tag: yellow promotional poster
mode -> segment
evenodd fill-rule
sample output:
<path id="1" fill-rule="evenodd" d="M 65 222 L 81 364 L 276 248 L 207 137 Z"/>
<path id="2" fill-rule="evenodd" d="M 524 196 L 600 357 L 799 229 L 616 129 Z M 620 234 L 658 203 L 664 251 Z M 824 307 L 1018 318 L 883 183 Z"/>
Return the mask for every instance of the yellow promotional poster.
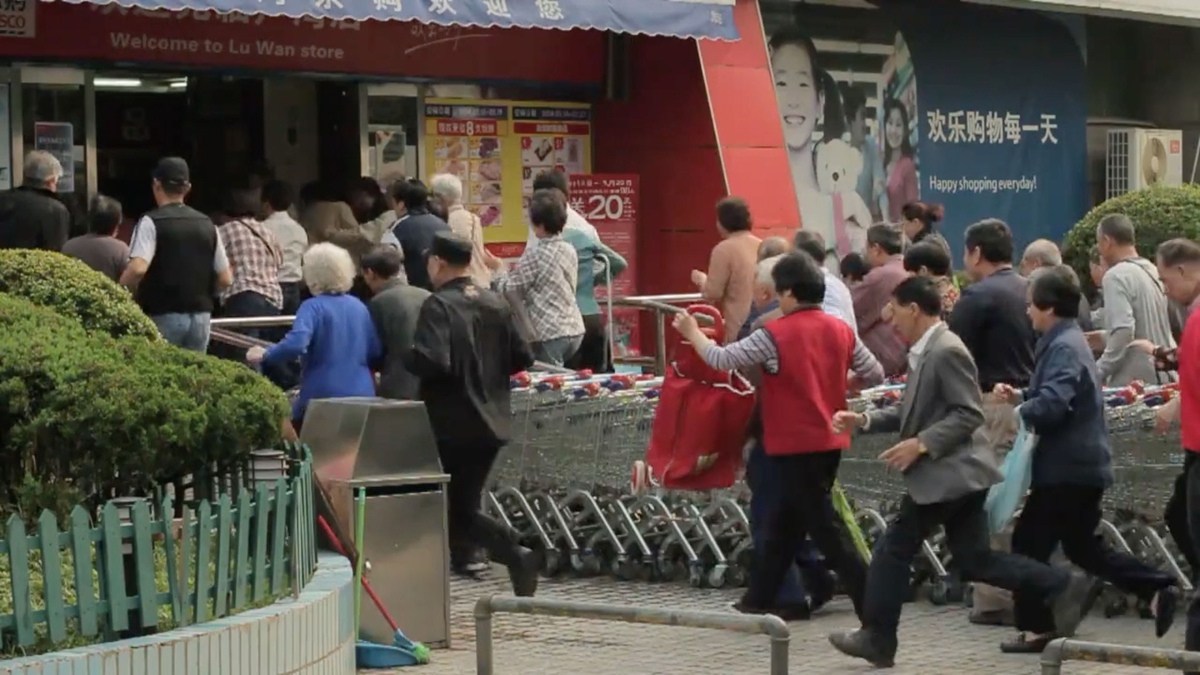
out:
<path id="1" fill-rule="evenodd" d="M 529 231 L 527 208 L 534 178 L 543 171 L 558 169 L 569 176 L 591 173 L 591 107 L 584 104 L 455 99 L 427 99 L 424 106 L 427 180 L 436 173 L 451 173 L 463 180 L 463 205 L 481 218 L 485 241 L 490 251 L 501 258 L 518 258 L 527 240 Z"/>

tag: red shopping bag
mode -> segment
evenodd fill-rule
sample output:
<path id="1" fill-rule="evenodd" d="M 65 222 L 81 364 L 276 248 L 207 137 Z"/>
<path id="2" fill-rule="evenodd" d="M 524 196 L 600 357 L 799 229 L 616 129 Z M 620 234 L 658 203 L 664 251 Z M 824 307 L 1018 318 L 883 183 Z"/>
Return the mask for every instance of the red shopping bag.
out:
<path id="1" fill-rule="evenodd" d="M 747 427 L 754 407 L 754 389 L 745 378 L 735 371 L 722 371 L 708 367 L 688 343 L 677 344 L 673 359 L 667 368 L 644 462 L 635 463 L 632 486 L 635 492 L 652 485 L 685 490 L 706 490 L 730 487 L 740 475 Z M 706 315 L 714 319 L 713 326 L 702 329 L 718 344 L 723 342 L 724 322 L 719 312 L 711 306 L 698 305 L 687 308 L 690 313 Z"/>

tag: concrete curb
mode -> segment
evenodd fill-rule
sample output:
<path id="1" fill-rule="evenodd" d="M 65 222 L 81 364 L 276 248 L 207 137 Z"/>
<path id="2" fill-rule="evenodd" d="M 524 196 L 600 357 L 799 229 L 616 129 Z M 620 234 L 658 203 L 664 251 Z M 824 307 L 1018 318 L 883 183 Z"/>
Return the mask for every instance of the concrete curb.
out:
<path id="1" fill-rule="evenodd" d="M 296 599 L 287 598 L 271 605 L 232 616 L 147 637 L 111 642 L 0 662 L 0 675 L 306 675 L 353 675 L 355 671 L 355 641 L 353 633 L 353 573 L 348 561 L 339 555 L 321 553 L 315 574 Z"/>

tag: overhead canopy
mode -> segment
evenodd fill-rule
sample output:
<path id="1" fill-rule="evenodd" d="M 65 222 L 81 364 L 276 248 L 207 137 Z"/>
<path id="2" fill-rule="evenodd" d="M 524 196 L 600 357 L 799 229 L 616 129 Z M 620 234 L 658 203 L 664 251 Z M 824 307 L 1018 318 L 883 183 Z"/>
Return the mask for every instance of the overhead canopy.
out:
<path id="1" fill-rule="evenodd" d="M 544 28 L 551 29 L 594 29 L 624 33 L 735 40 L 739 37 L 732 16 L 732 3 L 721 0 L 111 0 L 107 2 L 92 0 L 65 0 L 69 2 L 91 2 L 149 9 L 233 12 L 254 15 L 321 18 L 332 20 L 390 20 L 413 21 L 450 26 Z"/>
<path id="2" fill-rule="evenodd" d="M 1163 23 L 1174 23 L 1200 25 L 1200 0 L 968 0 L 975 3 L 1030 9 L 1039 9 L 1047 11 L 1067 12 L 1132 19 Z"/>

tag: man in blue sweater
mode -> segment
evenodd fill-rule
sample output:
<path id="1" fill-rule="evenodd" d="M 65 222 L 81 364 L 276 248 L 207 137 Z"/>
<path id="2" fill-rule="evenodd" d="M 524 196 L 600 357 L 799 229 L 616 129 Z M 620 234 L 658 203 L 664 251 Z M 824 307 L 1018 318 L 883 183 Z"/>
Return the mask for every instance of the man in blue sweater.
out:
<path id="1" fill-rule="evenodd" d="M 1071 268 L 1062 265 L 1038 269 L 1030 278 L 1028 313 L 1035 331 L 1040 334 L 1035 351 L 1035 367 L 1028 388 L 1020 390 L 998 382 L 993 392 L 1014 405 L 1024 425 L 1039 437 L 1033 454 L 1031 489 L 1013 533 L 1012 550 L 1039 561 L 1047 561 L 1060 543 L 1066 556 L 1082 569 L 1150 602 L 1156 618 L 1156 633 L 1160 637 L 1166 633 L 1174 618 L 1178 597 L 1173 577 L 1138 560 L 1131 555 L 1107 548 L 1095 533 L 1101 518 L 1101 500 L 1105 490 L 1113 481 L 1110 445 L 1106 426 L 1103 394 L 1096 363 L 1078 322 L 1081 292 L 1078 280 Z M 1051 640 L 1062 636 L 1044 599 L 1019 592 L 1014 594 L 1017 637 L 1001 645 L 1001 650 L 1010 653 L 1040 653 Z"/>

